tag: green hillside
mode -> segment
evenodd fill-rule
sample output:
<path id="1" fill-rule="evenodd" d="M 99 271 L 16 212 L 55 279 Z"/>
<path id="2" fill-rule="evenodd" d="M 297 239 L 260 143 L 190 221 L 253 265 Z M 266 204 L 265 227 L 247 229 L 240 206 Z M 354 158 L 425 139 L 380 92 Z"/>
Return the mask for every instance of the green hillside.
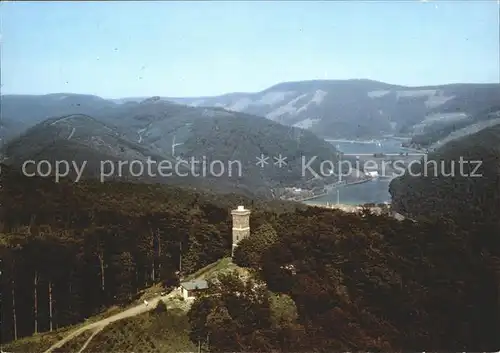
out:
<path id="1" fill-rule="evenodd" d="M 67 181 L 56 183 L 49 179 L 24 177 L 2 165 L 1 183 L 2 211 L 0 254 L 3 260 L 2 291 L 3 297 L 3 322 L 2 329 L 4 341 L 33 334 L 36 326 L 39 333 L 54 329 L 80 322 L 112 305 L 125 305 L 135 299 L 142 289 L 157 283 L 168 284 L 175 280 L 181 252 L 183 272 L 191 273 L 231 253 L 231 223 L 229 211 L 242 203 L 257 210 L 256 214 L 273 210 L 285 210 L 306 206 L 276 201 L 268 203 L 234 194 L 214 194 L 158 185 L 119 183 L 101 183 L 97 181 L 74 183 Z M 52 320 L 49 309 L 49 287 L 52 291 Z M 34 315 L 36 304 L 38 313 Z"/>
<path id="2" fill-rule="evenodd" d="M 303 171 L 303 157 L 306 161 L 313 160 L 309 167 L 319 173 L 321 163 L 326 160 L 336 167 L 338 151 L 330 144 L 308 131 L 282 125 L 264 118 L 212 108 L 205 109 L 189 107 L 162 101 L 146 101 L 142 103 L 132 103 L 101 110 L 93 115 L 75 114 L 51 118 L 32 127 L 19 137 L 6 144 L 0 152 L 4 158 L 4 163 L 20 169 L 25 161 L 49 161 L 53 166 L 59 161 L 67 161 L 70 165 L 70 176 L 76 178 L 74 163 L 79 167 L 84 164 L 82 178 L 103 178 L 107 180 L 123 180 L 197 187 L 222 192 L 236 192 L 250 196 L 276 198 L 282 188 L 288 185 L 309 188 L 329 182 L 329 177 L 315 182 L 310 181 L 314 174 Z M 260 166 L 256 164 L 260 156 L 267 158 L 266 165 Z M 284 165 L 278 166 L 274 163 L 279 156 L 284 157 Z M 31 165 L 28 173 L 36 171 L 35 165 Z"/>
<path id="3" fill-rule="evenodd" d="M 323 352 L 364 350 L 369 351 L 444 350 L 491 351 L 500 348 L 497 332 L 500 328 L 498 301 L 500 275 L 497 249 L 485 232 L 486 220 L 474 227 L 465 228 L 459 219 L 420 221 L 416 223 L 363 213 L 354 214 L 287 203 L 276 205 L 235 195 L 208 194 L 157 185 L 85 182 L 76 184 L 65 182 L 57 184 L 45 179 L 24 178 L 10 171 L 2 174 L 3 223 L 0 252 L 4 261 L 2 318 L 2 333 L 5 341 L 33 334 L 35 325 L 40 333 L 78 323 L 112 306 L 128 306 L 142 295 L 142 289 L 161 283 L 168 285 L 175 283 L 181 251 L 184 274 L 217 270 L 221 265 L 209 265 L 230 254 L 231 219 L 228 211 L 241 203 L 252 209 L 251 225 L 252 235 L 239 246 L 234 261 L 254 275 L 244 280 L 224 272 L 217 282 L 212 282 L 206 296 L 197 299 L 185 317 L 172 315 L 157 319 L 151 314 L 144 314 L 113 323 L 97 334 L 90 343 L 89 350 L 109 351 L 139 349 L 147 351 L 191 349 L 199 344 L 213 352 L 234 351 Z M 77 347 L 89 333 L 69 342 L 66 347 Z M 276 304 L 275 295 L 289 299 Z"/>
<path id="4" fill-rule="evenodd" d="M 427 157 L 427 168 L 425 161 L 412 167 L 413 176 L 407 173 L 403 176 L 392 181 L 390 188 L 394 209 L 414 217 L 438 217 L 447 216 L 465 223 L 478 222 L 486 220 L 495 222 L 500 209 L 500 186 L 499 182 L 500 168 L 500 124 L 474 134 L 449 142 L 441 148 Z M 459 167 L 461 158 L 463 167 Z"/>

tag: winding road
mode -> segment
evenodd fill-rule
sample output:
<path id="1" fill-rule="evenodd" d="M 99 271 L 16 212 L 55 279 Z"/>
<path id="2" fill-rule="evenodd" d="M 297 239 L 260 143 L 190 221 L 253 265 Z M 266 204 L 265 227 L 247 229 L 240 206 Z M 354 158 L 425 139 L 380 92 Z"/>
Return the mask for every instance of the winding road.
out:
<path id="1" fill-rule="evenodd" d="M 54 350 L 61 347 L 72 339 L 89 330 L 94 330 L 93 334 L 88 339 L 78 352 L 83 352 L 93 338 L 108 325 L 116 321 L 138 315 L 154 309 L 160 300 L 165 300 L 179 294 L 178 290 L 175 289 L 165 296 L 157 296 L 148 301 L 148 307 L 143 303 L 128 309 L 122 312 L 96 322 L 92 322 L 77 329 L 69 334 L 46 350 L 44 353 L 50 353 Z"/>

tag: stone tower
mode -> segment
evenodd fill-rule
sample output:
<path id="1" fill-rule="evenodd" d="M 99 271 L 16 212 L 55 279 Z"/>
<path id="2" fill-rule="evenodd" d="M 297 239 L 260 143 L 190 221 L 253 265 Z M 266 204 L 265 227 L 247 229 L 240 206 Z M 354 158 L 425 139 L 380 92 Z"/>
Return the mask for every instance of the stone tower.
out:
<path id="1" fill-rule="evenodd" d="M 251 211 L 243 207 L 245 206 L 238 206 L 237 209 L 231 211 L 233 224 L 232 231 L 232 256 L 234 255 L 234 251 L 239 242 L 250 235 L 250 223 L 249 225 L 250 215 Z"/>

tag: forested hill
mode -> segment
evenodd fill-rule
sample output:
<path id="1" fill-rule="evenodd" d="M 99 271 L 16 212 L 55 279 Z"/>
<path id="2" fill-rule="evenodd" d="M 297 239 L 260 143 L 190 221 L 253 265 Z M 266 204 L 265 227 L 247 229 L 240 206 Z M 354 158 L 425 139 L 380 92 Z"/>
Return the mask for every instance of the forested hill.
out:
<path id="1" fill-rule="evenodd" d="M 235 262 L 257 273 L 256 282 L 266 285 L 257 289 L 234 278 L 226 278 L 221 285 L 210 287 L 217 295 L 199 298 L 189 312 L 190 338 L 196 344 L 210 336 L 210 351 L 256 351 L 299 352 L 445 350 L 498 351 L 500 262 L 486 243 L 477 245 L 478 231 L 461 228 L 451 221 L 399 222 L 391 218 L 363 214 L 352 214 L 284 202 L 269 203 L 236 195 L 216 195 L 157 185 L 90 182 L 73 183 L 68 181 L 57 183 L 47 179 L 29 178 L 2 166 L 0 255 L 3 260 L 2 291 L 2 336 L 5 341 L 81 321 L 113 303 L 126 303 L 136 298 L 139 290 L 156 282 L 175 283 L 181 252 L 183 272 L 190 273 L 231 253 L 231 220 L 229 211 L 241 203 L 252 209 L 251 224 L 252 236 L 242 241 L 235 256 Z M 268 289 L 291 301 L 272 315 Z"/>
<path id="2" fill-rule="evenodd" d="M 462 228 L 452 222 L 432 221 L 402 222 L 383 216 L 347 214 L 322 208 L 310 208 L 268 219 L 253 232 L 252 236 L 242 241 L 236 250 L 235 261 L 238 265 L 250 268 L 258 274 L 257 284 L 264 284 L 272 293 L 268 293 L 259 286 L 241 283 L 234 279 L 226 279 L 205 297 L 198 299 L 189 313 L 191 325 L 191 338 L 193 342 L 204 342 L 209 335 L 211 351 L 220 352 L 274 351 L 278 352 L 415 351 L 499 351 L 500 314 L 498 299 L 500 284 L 500 257 L 492 255 L 493 249 L 478 245 L 479 232 Z M 282 300 L 281 306 L 276 310 L 274 297 L 277 293 Z"/>
<path id="3" fill-rule="evenodd" d="M 257 216 L 259 212 L 292 210 L 303 205 L 276 201 L 269 203 L 253 200 L 234 194 L 218 195 L 165 186 L 114 182 L 104 183 L 89 181 L 77 183 L 66 181 L 55 183 L 49 179 L 25 177 L 2 164 L 0 203 L 1 207 L 0 256 L 2 260 L 2 335 L 4 342 L 34 333 L 35 328 L 41 332 L 75 323 L 93 315 L 109 305 L 128 302 L 142 289 L 154 283 L 171 280 L 178 267 L 181 250 L 183 271 L 190 273 L 229 254 L 231 249 L 231 221 L 229 211 L 238 205 L 243 204 L 254 209 Z M 52 321 L 49 309 L 49 288 L 52 294 Z"/>
<path id="4" fill-rule="evenodd" d="M 458 120 L 474 115 L 486 107 L 500 103 L 500 84 L 457 84 L 415 87 L 405 87 L 371 80 L 361 79 L 359 80 L 317 80 L 279 83 L 263 91 L 254 93 L 236 93 L 215 97 L 177 98 L 171 100 L 196 106 L 220 106 L 230 110 L 239 111 L 262 116 L 288 125 L 305 127 L 321 136 L 344 138 L 371 138 L 388 134 L 411 134 L 419 132 L 422 127 L 432 127 L 436 123 L 440 124 L 444 120 Z"/>
<path id="5" fill-rule="evenodd" d="M 470 116 L 460 120 L 450 120 L 443 119 L 423 128 L 423 132 L 412 137 L 411 144 L 415 146 L 434 149 L 436 147 L 443 145 L 448 141 L 474 133 L 490 126 L 496 125 L 500 123 L 500 105 L 497 104 L 477 112 Z"/>
<path id="6" fill-rule="evenodd" d="M 87 114 L 92 116 L 113 111 L 132 108 L 142 115 L 157 110 L 157 106 L 148 112 L 136 104 L 161 102 L 166 100 L 196 107 L 188 113 L 205 110 L 213 112 L 212 107 L 220 107 L 231 111 L 261 116 L 286 125 L 305 128 L 320 136 L 357 139 L 381 137 L 386 134 L 409 134 L 432 131 L 443 128 L 448 123 L 467 124 L 469 117 L 474 116 L 486 107 L 500 104 L 500 84 L 457 84 L 433 86 L 407 87 L 364 79 L 350 80 L 314 80 L 278 83 L 260 92 L 250 93 L 229 93 L 221 96 L 209 97 L 174 98 L 162 97 L 121 98 L 114 100 L 107 100 L 97 96 L 65 93 L 58 93 L 39 96 L 21 95 L 2 95 L 2 119 L 0 123 L 0 138 L 9 140 L 28 128 L 50 117 L 72 114 Z M 117 121 L 117 125 L 128 124 L 124 121 Z"/>
<path id="7" fill-rule="evenodd" d="M 425 162 L 413 166 L 412 173 L 419 176 L 411 176 L 408 172 L 403 176 L 392 181 L 390 187 L 393 208 L 402 213 L 415 217 L 441 217 L 445 216 L 468 223 L 487 221 L 498 227 L 498 216 L 500 212 L 500 124 L 483 130 L 477 133 L 450 142 L 427 157 L 427 171 L 425 171 Z M 461 174 L 460 158 L 464 161 Z"/>
<path id="8" fill-rule="evenodd" d="M 313 160 L 310 168 L 319 172 L 323 160 L 336 165 L 338 152 L 333 145 L 319 138 L 309 131 L 297 128 L 285 126 L 267 119 L 242 113 L 229 112 L 219 108 L 193 108 L 163 101 L 148 100 L 140 103 L 131 103 L 105 108 L 91 114 L 73 114 L 47 119 L 30 128 L 17 138 L 10 140 L 0 152 L 6 158 L 5 163 L 19 168 L 26 160 L 49 161 L 53 165 L 59 161 L 74 163 L 80 168 L 85 162 L 83 177 L 98 177 L 104 174 L 111 174 L 106 180 L 113 178 L 208 188 L 223 192 L 238 192 L 248 195 L 274 197 L 282 186 L 292 186 L 312 188 L 311 181 L 312 174 L 303 172 L 303 157 L 307 161 Z M 148 156 L 155 162 L 151 172 L 147 172 Z M 266 158 L 267 164 L 260 166 L 255 164 L 260 156 Z M 286 159 L 284 165 L 276 166 L 275 161 L 281 156 Z M 166 175 L 159 170 L 160 163 L 169 167 Z M 117 166 L 121 162 L 125 162 L 124 167 Z M 75 168 L 70 168 L 73 177 Z M 143 167 L 143 173 L 136 166 Z"/>

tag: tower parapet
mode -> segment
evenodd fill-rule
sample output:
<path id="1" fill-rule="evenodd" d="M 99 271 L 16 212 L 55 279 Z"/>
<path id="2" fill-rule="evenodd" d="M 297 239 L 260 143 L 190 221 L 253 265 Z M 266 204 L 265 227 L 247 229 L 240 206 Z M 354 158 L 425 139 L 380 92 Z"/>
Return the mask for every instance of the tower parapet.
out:
<path id="1" fill-rule="evenodd" d="M 251 211 L 247 209 L 243 206 L 238 206 L 237 209 L 231 210 L 233 224 L 232 229 L 232 256 L 234 256 L 234 251 L 240 241 L 246 238 L 250 235 L 250 223 L 249 223 Z"/>

